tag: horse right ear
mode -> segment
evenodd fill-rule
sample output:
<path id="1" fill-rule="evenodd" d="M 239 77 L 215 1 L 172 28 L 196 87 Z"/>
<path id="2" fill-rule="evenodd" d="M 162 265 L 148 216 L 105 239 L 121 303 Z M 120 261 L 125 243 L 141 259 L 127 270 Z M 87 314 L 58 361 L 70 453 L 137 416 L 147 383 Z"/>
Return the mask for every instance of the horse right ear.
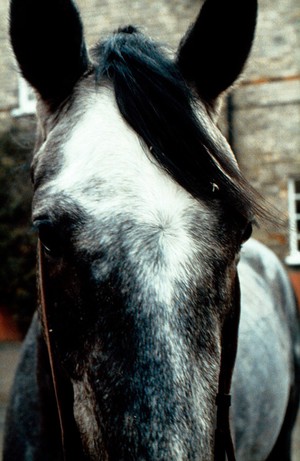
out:
<path id="1" fill-rule="evenodd" d="M 220 94 L 233 84 L 241 72 L 246 61 L 252 45 L 256 25 L 257 7 L 257 0 L 206 0 L 195 23 L 183 39 L 180 45 L 177 56 L 177 63 L 185 80 L 194 87 L 198 93 L 211 107 Z"/>
<path id="2" fill-rule="evenodd" d="M 56 106 L 69 96 L 76 82 L 88 68 L 88 55 L 84 40 L 82 23 L 77 9 L 71 0 L 11 0 L 10 7 L 10 34 L 12 47 L 24 78 L 35 88 L 45 102 L 52 106 Z"/>

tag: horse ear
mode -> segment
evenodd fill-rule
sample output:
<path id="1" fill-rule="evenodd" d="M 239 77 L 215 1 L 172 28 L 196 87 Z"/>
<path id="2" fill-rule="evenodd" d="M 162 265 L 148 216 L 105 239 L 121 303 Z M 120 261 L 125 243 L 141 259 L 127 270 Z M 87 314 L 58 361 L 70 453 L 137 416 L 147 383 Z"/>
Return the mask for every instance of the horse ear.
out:
<path id="1" fill-rule="evenodd" d="M 211 105 L 223 91 L 232 85 L 241 72 L 245 63 L 251 48 L 255 30 L 257 10 L 257 0 L 206 0 L 195 23 L 187 33 L 180 44 L 177 56 L 177 62 L 185 79 L 194 86 L 200 96 Z"/>
<path id="2" fill-rule="evenodd" d="M 71 0 L 11 0 L 10 7 L 10 32 L 11 42 L 15 55 L 24 78 L 35 88 L 45 102 L 51 105 L 57 105 L 65 99 L 71 92 L 76 82 L 88 67 L 88 56 L 84 40 L 82 23 L 77 9 Z"/>

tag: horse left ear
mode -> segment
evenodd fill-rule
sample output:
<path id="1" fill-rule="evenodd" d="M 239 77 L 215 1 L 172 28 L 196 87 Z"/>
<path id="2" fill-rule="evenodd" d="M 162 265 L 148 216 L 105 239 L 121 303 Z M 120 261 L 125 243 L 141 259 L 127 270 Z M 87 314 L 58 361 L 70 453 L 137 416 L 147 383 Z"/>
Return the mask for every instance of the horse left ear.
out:
<path id="1" fill-rule="evenodd" d="M 11 0 L 10 7 L 10 31 L 11 43 L 20 68 L 24 77 L 37 91 L 45 102 L 51 106 L 55 106 L 62 102 L 71 92 L 75 84 L 88 67 L 88 56 L 84 40 L 82 23 L 77 9 L 71 0 Z"/>
<path id="2" fill-rule="evenodd" d="M 233 84 L 241 72 L 249 54 L 252 44 L 256 25 L 257 7 L 257 0 L 206 0 L 195 23 L 187 33 L 180 44 L 177 56 L 177 63 L 186 81 L 195 87 L 198 93 L 208 104 L 212 105 L 220 94 Z"/>

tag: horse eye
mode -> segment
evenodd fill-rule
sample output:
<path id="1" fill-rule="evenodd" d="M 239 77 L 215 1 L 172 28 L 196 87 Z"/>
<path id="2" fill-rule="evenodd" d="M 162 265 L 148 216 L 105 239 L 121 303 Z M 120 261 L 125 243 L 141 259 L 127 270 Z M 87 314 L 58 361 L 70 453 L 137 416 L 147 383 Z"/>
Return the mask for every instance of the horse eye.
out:
<path id="1" fill-rule="evenodd" d="M 52 257 L 59 257 L 62 253 L 62 247 L 59 235 L 55 227 L 50 221 L 45 220 L 35 221 L 34 226 L 38 232 L 40 242 L 41 242 L 43 249 L 45 253 Z"/>
<path id="2" fill-rule="evenodd" d="M 248 240 L 249 240 L 252 234 L 253 228 L 252 224 L 253 223 L 249 222 L 244 230 L 243 234 L 242 235 L 242 243 L 244 243 Z"/>

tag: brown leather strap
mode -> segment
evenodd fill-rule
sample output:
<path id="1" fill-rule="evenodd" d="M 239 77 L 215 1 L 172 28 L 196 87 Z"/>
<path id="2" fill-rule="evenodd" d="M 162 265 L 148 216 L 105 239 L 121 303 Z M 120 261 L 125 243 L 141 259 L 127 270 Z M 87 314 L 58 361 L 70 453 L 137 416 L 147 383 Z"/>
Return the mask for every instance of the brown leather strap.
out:
<path id="1" fill-rule="evenodd" d="M 221 365 L 220 369 L 218 394 L 216 399 L 217 409 L 217 416 L 215 436 L 215 450 L 214 461 L 226 461 L 226 456 L 228 461 L 236 461 L 234 447 L 230 427 L 230 420 L 229 411 L 231 403 L 231 397 L 230 392 L 232 376 L 236 357 L 238 340 L 238 331 L 240 316 L 240 288 L 238 274 L 236 277 L 234 297 L 231 314 L 225 319 L 222 332 L 221 349 Z"/>
<path id="2" fill-rule="evenodd" d="M 55 396 L 57 407 L 60 428 L 63 457 L 64 461 L 66 461 L 66 450 L 65 435 L 63 418 L 62 411 L 62 406 L 59 395 L 59 389 L 57 376 L 54 361 L 53 346 L 51 338 L 52 329 L 51 328 L 48 321 L 46 304 L 45 295 L 44 278 L 43 269 L 43 254 L 40 241 L 38 241 L 38 263 L 39 285 L 39 292 L 41 311 L 41 315 L 43 326 L 44 336 L 47 348 L 52 378 L 52 380 Z"/>

